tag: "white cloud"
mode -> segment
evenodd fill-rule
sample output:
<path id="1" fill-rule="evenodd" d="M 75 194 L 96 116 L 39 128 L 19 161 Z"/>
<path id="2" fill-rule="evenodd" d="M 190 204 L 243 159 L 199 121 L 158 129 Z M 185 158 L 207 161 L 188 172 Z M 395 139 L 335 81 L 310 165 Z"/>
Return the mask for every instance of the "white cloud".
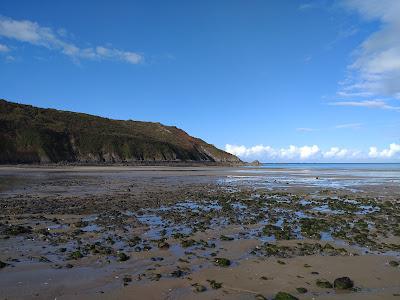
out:
<path id="1" fill-rule="evenodd" d="M 343 0 L 344 4 L 349 8 L 355 11 L 367 20 L 375 21 L 379 21 L 381 25 L 378 30 L 369 36 L 359 47 L 355 54 L 355 58 L 349 69 L 352 73 L 347 83 L 344 87 L 344 92 L 353 93 L 366 93 L 388 97 L 400 98 L 400 40 L 399 36 L 400 32 L 400 1 L 396 0 Z"/>
<path id="2" fill-rule="evenodd" d="M 336 147 L 332 147 L 325 151 L 321 150 L 319 146 L 315 145 L 309 146 L 300 146 L 302 147 L 291 145 L 286 148 L 274 148 L 270 146 L 258 145 L 250 147 L 247 147 L 243 145 L 235 145 L 227 144 L 224 150 L 238 156 L 247 162 L 256 159 L 265 162 L 271 161 L 280 162 L 302 162 L 325 161 L 345 161 L 349 162 L 358 161 L 386 161 L 389 159 L 400 159 L 400 144 L 392 143 L 387 149 L 379 150 L 375 147 L 370 147 L 368 151 L 364 151 L 352 149 Z"/>
<path id="3" fill-rule="evenodd" d="M 296 159 L 305 160 L 314 157 L 321 151 L 317 145 L 297 147 L 298 146 L 291 145 L 287 148 L 274 149 L 270 146 L 257 145 L 252 147 L 248 148 L 242 145 L 239 146 L 227 144 L 225 148 L 226 151 L 235 155 L 245 158 L 257 158 L 266 157 L 276 159 L 290 159 L 288 160 Z"/>
<path id="4" fill-rule="evenodd" d="M 329 103 L 329 105 L 336 106 L 348 106 L 357 107 L 376 108 L 390 110 L 400 111 L 400 106 L 396 106 L 388 105 L 385 101 L 377 99 L 379 100 L 373 100 L 353 101 L 343 101 L 333 102 Z"/>
<path id="5" fill-rule="evenodd" d="M 400 154 L 400 144 L 393 143 L 389 145 L 389 148 L 379 151 L 377 147 L 373 146 L 374 147 L 370 147 L 369 154 L 368 152 L 369 157 L 374 158 L 392 158 L 396 156 L 398 154 Z"/>
<path id="6" fill-rule="evenodd" d="M 26 43 L 47 48 L 53 50 L 57 50 L 77 61 L 81 59 L 98 60 L 112 60 L 121 61 L 132 64 L 137 64 L 143 61 L 143 57 L 139 54 L 134 52 L 120 50 L 113 48 L 100 46 L 83 48 L 79 47 L 72 43 L 65 40 L 66 32 L 65 30 L 61 30 L 55 31 L 50 28 L 40 26 L 38 23 L 27 20 L 16 20 L 0 16 L 0 36 Z"/>
<path id="7" fill-rule="evenodd" d="M 362 154 L 361 151 L 356 150 L 352 150 L 344 148 L 335 147 L 331 147 L 328 151 L 323 152 L 322 156 L 325 158 L 332 159 L 354 159 L 361 158 Z"/>
<path id="8" fill-rule="evenodd" d="M 0 52 L 4 52 L 2 53 L 10 51 L 9 47 L 5 46 L 7 45 L 0 44 Z"/>

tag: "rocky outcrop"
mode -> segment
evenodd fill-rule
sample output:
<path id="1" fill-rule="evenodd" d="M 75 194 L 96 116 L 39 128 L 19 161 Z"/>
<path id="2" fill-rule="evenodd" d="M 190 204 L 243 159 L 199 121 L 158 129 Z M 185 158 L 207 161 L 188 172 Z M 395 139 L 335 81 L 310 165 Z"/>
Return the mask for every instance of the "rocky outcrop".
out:
<path id="1" fill-rule="evenodd" d="M 233 164 L 238 164 L 242 163 L 239 158 L 199 139 L 191 136 L 179 128 L 172 126 L 166 126 L 159 123 L 147 122 L 114 120 L 86 114 L 39 108 L 31 106 L 0 100 L 0 164 L 30 163 L 127 163 L 150 162 L 203 162 Z"/>

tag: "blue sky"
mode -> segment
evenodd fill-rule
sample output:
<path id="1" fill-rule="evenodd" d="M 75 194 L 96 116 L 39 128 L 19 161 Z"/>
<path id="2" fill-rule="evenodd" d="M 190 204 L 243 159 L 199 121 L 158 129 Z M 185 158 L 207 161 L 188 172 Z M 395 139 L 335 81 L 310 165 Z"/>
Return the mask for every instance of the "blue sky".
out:
<path id="1" fill-rule="evenodd" d="M 246 160 L 259 159 L 263 161 L 400 161 L 400 38 L 400 0 L 289 1 L 39 1 L 1 0 L 0 5 L 0 97 L 16 102 L 82 112 L 114 118 L 154 121 L 177 126 L 198 137 L 240 156 Z"/>

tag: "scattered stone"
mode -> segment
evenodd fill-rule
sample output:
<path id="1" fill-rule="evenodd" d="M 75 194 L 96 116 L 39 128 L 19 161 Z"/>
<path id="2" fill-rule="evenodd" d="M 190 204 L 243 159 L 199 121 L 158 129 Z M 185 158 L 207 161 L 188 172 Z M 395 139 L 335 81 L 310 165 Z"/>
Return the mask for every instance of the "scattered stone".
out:
<path id="1" fill-rule="evenodd" d="M 166 242 L 159 242 L 158 244 L 158 248 L 161 249 L 165 250 L 169 249 L 170 245 Z"/>
<path id="2" fill-rule="evenodd" d="M 201 292 L 205 292 L 207 289 L 206 287 L 200 284 L 196 283 L 192 285 L 194 289 L 194 292 L 201 293 Z"/>
<path id="3" fill-rule="evenodd" d="M 174 277 L 178 278 L 183 276 L 184 274 L 185 273 L 181 270 L 179 269 L 177 270 L 176 270 L 172 272 L 171 271 L 171 276 Z"/>
<path id="4" fill-rule="evenodd" d="M 274 300 L 298 300 L 298 298 L 288 293 L 284 292 L 279 292 L 275 295 Z"/>
<path id="5" fill-rule="evenodd" d="M 124 286 L 128 285 L 131 281 L 132 283 L 132 277 L 129 275 L 125 275 L 123 278 L 123 282 Z"/>
<path id="6" fill-rule="evenodd" d="M 30 227 L 26 227 L 19 225 L 10 225 L 5 229 L 4 233 L 8 235 L 12 235 L 14 236 L 22 234 L 27 234 L 32 232 L 32 228 Z"/>
<path id="7" fill-rule="evenodd" d="M 306 288 L 302 287 L 298 287 L 297 289 L 296 287 L 297 292 L 301 294 L 304 294 L 308 292 L 308 290 Z"/>
<path id="8" fill-rule="evenodd" d="M 222 283 L 217 282 L 214 280 L 207 280 L 210 284 L 210 286 L 214 289 L 220 289 L 222 287 Z"/>
<path id="9" fill-rule="evenodd" d="M 75 251 L 71 253 L 70 252 L 69 259 L 71 259 L 76 260 L 81 258 L 85 256 L 78 250 L 76 251 Z"/>
<path id="10" fill-rule="evenodd" d="M 5 268 L 7 265 L 8 267 L 8 264 L 2 261 L 0 261 L 0 269 Z"/>
<path id="11" fill-rule="evenodd" d="M 349 289 L 353 288 L 354 284 L 352 280 L 348 277 L 342 277 L 334 280 L 334 288 L 337 289 Z"/>
<path id="12" fill-rule="evenodd" d="M 399 262 L 395 261 L 391 261 L 390 260 L 389 265 L 393 267 L 398 267 L 399 266 Z"/>
<path id="13" fill-rule="evenodd" d="M 225 241 L 231 241 L 235 239 L 233 237 L 229 237 L 224 235 L 221 235 L 220 238 L 220 240 Z"/>
<path id="14" fill-rule="evenodd" d="M 231 265 L 231 261 L 229 259 L 223 258 L 215 258 L 214 262 L 219 266 L 223 267 L 227 267 Z"/>
<path id="15" fill-rule="evenodd" d="M 325 280 L 321 279 L 323 280 L 318 279 L 316 282 L 316 285 L 321 288 L 333 288 L 333 286 L 329 281 Z"/>
<path id="16" fill-rule="evenodd" d="M 118 261 L 122 262 L 125 261 L 129 260 L 130 257 L 123 252 L 119 252 L 117 255 Z"/>

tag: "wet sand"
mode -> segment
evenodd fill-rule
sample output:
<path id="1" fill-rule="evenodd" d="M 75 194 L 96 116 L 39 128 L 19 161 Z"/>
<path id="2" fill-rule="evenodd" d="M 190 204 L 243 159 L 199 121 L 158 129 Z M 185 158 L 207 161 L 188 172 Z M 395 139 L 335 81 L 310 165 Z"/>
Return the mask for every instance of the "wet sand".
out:
<path id="1" fill-rule="evenodd" d="M 400 294 L 400 206 L 400 190 L 398 173 L 372 170 L 359 170 L 353 173 L 334 170 L 299 170 L 243 168 L 193 167 L 6 167 L 0 167 L 0 199 L 2 207 L 0 216 L 0 299 L 261 299 L 272 299 L 281 291 L 300 299 L 398 299 Z M 354 285 L 348 288 L 322 287 L 324 280 L 333 285 L 335 278 L 349 277 Z"/>

